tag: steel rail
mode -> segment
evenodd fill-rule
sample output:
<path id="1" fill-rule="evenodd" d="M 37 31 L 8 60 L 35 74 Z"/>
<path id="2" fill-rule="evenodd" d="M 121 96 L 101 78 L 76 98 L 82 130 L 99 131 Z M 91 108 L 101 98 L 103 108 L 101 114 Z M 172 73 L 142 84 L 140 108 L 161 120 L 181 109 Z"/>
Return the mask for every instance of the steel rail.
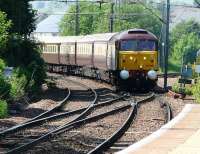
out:
<path id="1" fill-rule="evenodd" d="M 18 131 L 31 127 L 36 126 L 43 123 L 57 119 L 64 117 L 71 116 L 79 113 L 82 112 L 88 108 L 86 107 L 78 109 L 75 110 L 62 113 L 39 119 L 25 123 L 15 126 L 6 130 L 2 132 L 0 132 L 0 138 L 4 137 L 9 134 L 16 133 L 16 131 Z M 125 98 L 126 96 L 127 98 L 127 95 L 123 95 L 123 96 L 118 97 L 101 103 L 93 105 L 91 109 L 92 109 L 104 106 L 109 105 L 112 103 L 114 103 L 120 100 Z"/>
<path id="2" fill-rule="evenodd" d="M 80 115 L 77 115 L 79 116 L 69 122 L 67 122 L 67 124 L 72 123 L 75 121 L 82 119 L 87 115 L 89 114 L 93 106 L 96 104 L 98 96 L 96 91 L 88 86 L 79 82 L 77 82 L 72 80 L 66 79 L 69 80 L 71 82 L 76 83 L 74 84 L 79 84 L 80 85 L 88 88 L 88 91 L 90 89 L 93 93 L 94 94 L 94 98 L 91 102 Z M 10 130 L 10 132 L 14 132 L 14 130 Z M 21 129 L 23 127 L 22 125 Z M 3 133 L 6 134 L 6 132 Z"/>
<path id="3" fill-rule="evenodd" d="M 66 102 L 70 97 L 71 93 L 70 89 L 68 87 L 68 95 L 61 101 L 60 102 L 58 105 L 51 109 L 33 118 L 25 122 L 25 123 L 36 120 L 42 118 L 51 113 L 61 108 Z"/>
<path id="4" fill-rule="evenodd" d="M 46 134 L 31 142 L 18 147 L 7 152 L 7 154 L 13 154 L 23 152 L 27 150 L 32 147 L 41 142 L 57 136 L 61 134 L 74 128 L 80 127 L 80 125 L 83 125 L 87 123 L 95 121 L 99 119 L 101 119 L 105 117 L 113 114 L 117 112 L 129 109 L 131 106 L 131 104 L 123 106 L 107 112 L 100 114 L 96 115 L 92 117 L 87 118 L 76 121 L 69 124 L 63 125 L 65 126 L 60 126 L 60 127 Z"/>
<path id="5" fill-rule="evenodd" d="M 0 139 L 2 135 L 3 136 L 5 135 L 3 134 L 8 134 L 8 133 L 13 131 L 16 130 L 22 126 L 26 125 L 26 123 L 31 123 L 32 121 L 36 121 L 36 120 L 44 118 L 46 115 L 56 111 L 57 110 L 63 106 L 70 97 L 71 93 L 70 89 L 68 87 L 67 90 L 68 88 L 68 93 L 66 97 L 61 101 L 60 102 L 60 103 L 53 108 L 47 111 L 42 113 L 43 114 L 40 114 L 37 116 L 31 119 L 20 124 L 7 129 L 0 132 Z"/>
<path id="6" fill-rule="evenodd" d="M 129 109 L 131 106 L 132 108 L 132 104 L 130 104 L 128 105 L 122 106 L 108 112 L 107 112 L 91 117 L 79 120 L 65 125 L 61 126 L 54 130 L 38 138 L 31 142 L 16 148 L 8 152 L 8 154 L 13 154 L 26 151 L 27 150 L 32 147 L 41 142 L 47 140 L 72 129 L 80 126 L 81 125 L 101 119 L 107 116 L 115 113 L 121 111 Z M 144 99 L 137 102 L 139 105 L 142 102 L 146 101 L 148 99 Z"/>
<path id="7" fill-rule="evenodd" d="M 77 115 L 79 116 L 69 122 L 67 122 L 67 124 L 70 123 L 74 122 L 74 121 L 82 119 L 88 114 L 89 114 L 89 112 L 95 104 L 97 101 L 98 96 L 95 90 L 86 85 L 79 82 L 78 82 L 71 80 L 69 81 L 72 82 L 76 84 L 78 84 L 85 87 L 89 90 L 89 89 L 93 92 L 94 96 L 94 98 L 88 106 L 83 110 L 80 111 L 84 111 L 79 115 Z M 15 131 L 16 129 L 20 129 L 24 127 L 26 127 L 26 123 L 23 124 L 25 125 L 20 126 L 17 128 L 11 129 L 6 132 L 2 133 L 1 136 L 4 136 L 5 134 L 9 134 L 10 131 L 10 133 Z M 41 120 L 39 119 L 38 119 L 39 121 Z M 28 122 L 29 126 L 30 126 L 30 125 Z M 69 80 L 68 78 L 67 80 Z M 31 124 L 31 121 L 30 122 Z"/>
<path id="8" fill-rule="evenodd" d="M 128 117 L 121 127 L 115 132 L 114 133 L 112 136 L 107 139 L 102 143 L 89 152 L 88 154 L 94 154 L 101 153 L 106 150 L 114 144 L 127 130 L 130 126 L 132 122 L 133 122 L 137 115 L 137 113 L 138 105 L 142 103 L 146 102 L 152 99 L 154 99 L 155 95 L 153 94 L 151 95 L 147 98 L 140 101 L 135 102 L 135 100 L 131 103 L 132 107 L 132 109 Z"/>
<path id="9" fill-rule="evenodd" d="M 165 102 L 162 104 L 162 108 L 163 106 L 166 110 L 166 118 L 165 123 L 167 123 L 172 120 L 173 116 L 173 112 L 171 106 L 168 102 Z"/>

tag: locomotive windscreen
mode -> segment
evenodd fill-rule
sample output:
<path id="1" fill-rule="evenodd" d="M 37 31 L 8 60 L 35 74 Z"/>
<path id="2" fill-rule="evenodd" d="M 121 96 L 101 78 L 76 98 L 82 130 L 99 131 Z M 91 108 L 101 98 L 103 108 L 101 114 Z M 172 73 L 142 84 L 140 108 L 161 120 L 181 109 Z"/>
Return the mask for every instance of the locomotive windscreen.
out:
<path id="1" fill-rule="evenodd" d="M 156 49 L 156 42 L 152 40 L 123 40 L 121 41 L 120 50 L 125 51 L 155 51 Z"/>

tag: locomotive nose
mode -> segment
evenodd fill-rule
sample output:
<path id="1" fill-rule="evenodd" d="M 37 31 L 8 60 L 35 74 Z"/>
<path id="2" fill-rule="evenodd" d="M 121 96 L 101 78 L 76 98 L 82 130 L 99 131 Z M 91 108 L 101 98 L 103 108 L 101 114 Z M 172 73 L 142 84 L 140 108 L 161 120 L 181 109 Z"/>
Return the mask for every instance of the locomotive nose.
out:
<path id="1" fill-rule="evenodd" d="M 129 78 L 129 72 L 126 70 L 122 70 L 120 73 L 120 75 L 121 79 L 126 80 Z"/>

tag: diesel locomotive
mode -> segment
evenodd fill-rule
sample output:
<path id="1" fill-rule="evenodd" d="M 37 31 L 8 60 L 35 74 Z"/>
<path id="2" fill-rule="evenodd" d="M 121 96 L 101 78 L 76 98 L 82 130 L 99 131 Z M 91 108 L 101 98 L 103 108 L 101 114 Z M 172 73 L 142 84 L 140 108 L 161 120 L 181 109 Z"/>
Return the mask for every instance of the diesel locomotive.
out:
<path id="1" fill-rule="evenodd" d="M 54 65 L 52 64 L 66 66 L 70 70 L 79 68 L 79 69 L 85 70 L 85 68 L 94 70 L 97 72 L 102 72 L 97 75 L 100 76 L 107 73 L 109 77 L 112 84 L 119 88 L 129 87 L 130 88 L 147 88 L 152 87 L 156 85 L 157 78 L 158 62 L 158 40 L 156 36 L 150 32 L 146 30 L 142 29 L 130 29 L 125 31 L 116 33 L 111 33 L 97 34 L 81 36 L 68 36 L 64 37 L 60 36 L 50 37 L 39 37 L 35 38 L 42 44 L 42 55 L 47 64 Z"/>

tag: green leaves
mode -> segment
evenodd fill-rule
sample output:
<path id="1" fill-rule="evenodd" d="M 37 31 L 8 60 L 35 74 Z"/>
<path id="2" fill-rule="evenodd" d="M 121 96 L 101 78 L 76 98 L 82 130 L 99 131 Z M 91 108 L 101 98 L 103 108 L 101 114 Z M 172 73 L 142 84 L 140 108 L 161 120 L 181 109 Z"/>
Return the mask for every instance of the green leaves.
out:
<path id="1" fill-rule="evenodd" d="M 143 28 L 148 30 L 152 32 L 158 36 L 160 35 L 161 25 L 161 23 L 157 17 L 149 12 L 149 10 L 145 9 L 143 5 L 137 4 L 129 4 L 123 3 L 120 7 L 116 5 L 115 4 L 114 13 L 114 31 L 117 32 L 133 28 Z M 109 32 L 111 5 L 110 3 L 104 4 L 102 5 L 100 10 L 99 5 L 92 3 L 80 3 L 80 13 L 79 18 L 80 35 L 82 35 L 94 33 L 104 33 Z M 72 4 L 68 11 L 63 18 L 60 24 L 60 33 L 63 35 L 75 35 L 75 24 L 76 14 L 75 16 L 76 10 L 75 11 L 76 6 Z M 153 10 L 156 14 L 160 15 L 160 12 L 157 10 Z M 69 14 L 72 13 L 74 14 Z"/>
<path id="2" fill-rule="evenodd" d="M 5 118 L 6 117 L 8 113 L 8 109 L 6 108 L 8 108 L 7 103 L 6 101 L 2 100 L 0 100 L 0 118 Z"/>
<path id="3" fill-rule="evenodd" d="M 200 40 L 198 34 L 200 30 L 200 25 L 194 21 L 189 21 L 187 22 L 183 22 L 179 24 L 175 27 L 171 33 L 171 58 L 175 60 L 181 61 L 183 57 L 184 63 L 184 64 L 191 63 L 193 63 L 195 59 L 196 55 L 196 52 L 199 50 L 200 46 Z"/>
<path id="4" fill-rule="evenodd" d="M 6 19 L 6 15 L 5 13 L 0 11 L 0 51 L 4 49 L 6 46 L 6 44 L 8 40 L 8 34 L 9 32 L 8 33 L 10 26 L 11 28 L 11 21 L 9 21 Z"/>
<path id="5" fill-rule="evenodd" d="M 30 35 L 30 34 L 35 28 L 35 23 L 34 23 L 36 18 L 35 17 L 36 12 L 33 10 L 32 9 L 30 5 L 28 0 L 1 0 L 0 3 L 0 10 L 6 13 L 7 14 L 7 18 L 13 22 L 12 26 L 10 30 L 11 33 L 17 33 L 17 34 L 25 36 Z"/>

